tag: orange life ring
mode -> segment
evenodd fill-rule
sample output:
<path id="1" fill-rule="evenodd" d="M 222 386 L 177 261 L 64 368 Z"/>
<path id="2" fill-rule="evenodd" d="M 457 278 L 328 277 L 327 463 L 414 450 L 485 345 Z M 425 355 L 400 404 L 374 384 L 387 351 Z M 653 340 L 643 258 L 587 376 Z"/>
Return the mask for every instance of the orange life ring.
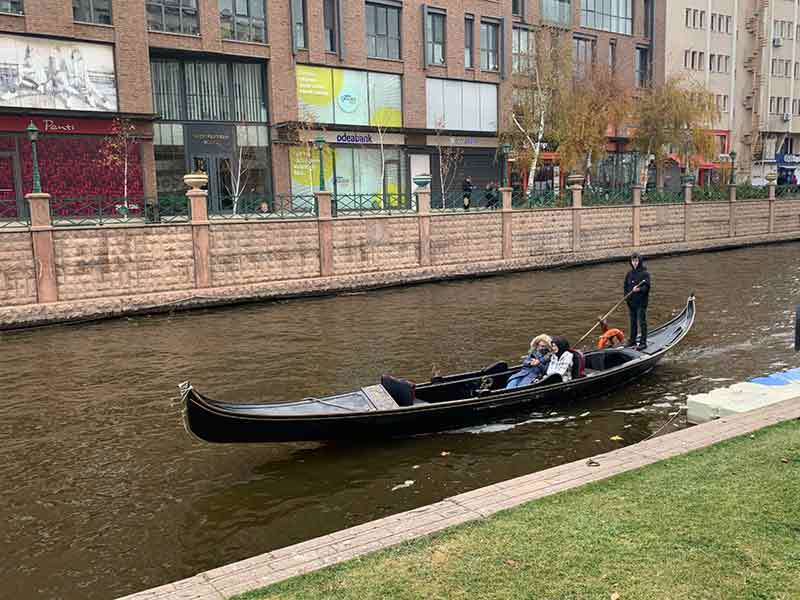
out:
<path id="1" fill-rule="evenodd" d="M 598 343 L 598 348 L 601 349 L 605 348 L 613 340 L 619 343 L 623 342 L 625 338 L 624 332 L 616 328 L 612 328 L 607 331 L 599 338 Z"/>

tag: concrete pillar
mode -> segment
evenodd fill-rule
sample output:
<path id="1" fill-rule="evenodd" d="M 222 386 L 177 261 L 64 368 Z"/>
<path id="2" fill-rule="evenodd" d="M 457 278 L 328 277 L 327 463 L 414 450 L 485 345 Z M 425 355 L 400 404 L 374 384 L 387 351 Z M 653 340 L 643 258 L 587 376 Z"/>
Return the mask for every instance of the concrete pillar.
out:
<path id="1" fill-rule="evenodd" d="M 768 184 L 769 219 L 769 233 L 771 234 L 775 232 L 775 209 L 776 189 L 777 173 L 768 173 L 766 177 Z"/>
<path id="2" fill-rule="evenodd" d="M 684 200 L 684 242 L 689 241 L 690 223 L 691 215 L 692 191 L 693 185 L 691 181 L 686 181 L 681 185 L 683 186 Z"/>
<path id="3" fill-rule="evenodd" d="M 206 288 L 211 287 L 210 265 L 210 246 L 207 201 L 208 191 L 200 188 L 208 183 L 208 176 L 204 173 L 192 173 L 184 176 L 184 183 L 192 188 L 185 193 L 189 202 L 191 218 L 190 222 L 192 230 L 194 263 L 195 283 L 195 288 Z"/>
<path id="4" fill-rule="evenodd" d="M 729 213 L 729 237 L 734 238 L 736 235 L 736 222 L 735 207 L 734 205 L 737 199 L 737 189 L 735 184 L 728 185 Z"/>
<path id="5" fill-rule="evenodd" d="M 321 276 L 331 276 L 333 273 L 333 247 L 332 230 L 333 226 L 332 211 L 332 195 L 330 191 L 320 191 L 315 193 L 317 201 L 318 215 L 319 250 L 320 262 L 320 272 Z"/>
<path id="6" fill-rule="evenodd" d="M 419 231 L 419 262 L 420 266 L 428 266 L 431 264 L 430 243 L 430 199 L 431 193 L 429 189 L 420 189 L 418 188 L 416 192 L 417 198 L 418 221 Z"/>
<path id="7" fill-rule="evenodd" d="M 512 188 L 509 187 L 499 188 L 502 204 L 501 210 L 502 218 L 502 255 L 503 259 L 508 260 L 513 257 L 513 242 L 512 219 Z"/>
<path id="8" fill-rule="evenodd" d="M 30 193 L 25 196 L 29 206 L 33 254 L 34 258 L 37 289 L 37 302 L 42 303 L 56 302 L 58 298 L 57 281 L 55 271 L 55 263 L 54 248 L 50 210 L 50 195 L 45 193 Z"/>
<path id="9" fill-rule="evenodd" d="M 632 214 L 632 245 L 637 248 L 640 244 L 641 213 L 642 195 L 642 185 L 633 185 L 632 190 L 633 205 Z"/>
<path id="10" fill-rule="evenodd" d="M 582 193 L 583 185 L 582 187 L 583 177 L 575 174 L 567 176 L 567 185 L 571 192 L 572 196 L 572 209 L 573 248 L 573 252 L 580 250 L 581 230 Z"/>

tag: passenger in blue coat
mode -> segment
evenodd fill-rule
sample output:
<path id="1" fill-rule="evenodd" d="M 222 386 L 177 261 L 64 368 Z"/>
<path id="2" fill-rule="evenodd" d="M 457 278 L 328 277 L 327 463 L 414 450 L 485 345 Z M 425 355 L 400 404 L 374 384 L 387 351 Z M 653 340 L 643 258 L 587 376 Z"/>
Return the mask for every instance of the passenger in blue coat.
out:
<path id="1" fill-rule="evenodd" d="M 542 378 L 547 370 L 552 344 L 552 340 L 550 335 L 542 334 L 532 339 L 529 353 L 523 361 L 523 367 L 509 379 L 505 389 L 511 389 L 522 386 L 528 385 Z"/>

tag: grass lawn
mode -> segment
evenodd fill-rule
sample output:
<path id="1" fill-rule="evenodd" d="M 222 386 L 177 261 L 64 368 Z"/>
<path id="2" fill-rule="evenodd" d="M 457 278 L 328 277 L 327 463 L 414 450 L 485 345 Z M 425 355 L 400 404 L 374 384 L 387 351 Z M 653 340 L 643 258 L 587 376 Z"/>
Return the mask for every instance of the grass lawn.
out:
<path id="1" fill-rule="evenodd" d="M 237 600 L 384 599 L 631 599 L 800 599 L 800 421 L 794 420 L 701 450 L 523 505 L 478 522 L 471 523 L 240 596 Z"/>

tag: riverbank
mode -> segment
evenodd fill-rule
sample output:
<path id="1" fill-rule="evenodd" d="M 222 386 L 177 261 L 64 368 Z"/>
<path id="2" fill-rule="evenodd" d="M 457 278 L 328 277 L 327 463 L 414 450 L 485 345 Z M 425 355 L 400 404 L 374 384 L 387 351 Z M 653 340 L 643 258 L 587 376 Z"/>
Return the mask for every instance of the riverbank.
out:
<path id="1" fill-rule="evenodd" d="M 130 600 L 181 598 L 226 598 L 249 591 L 242 599 L 292 598 L 549 597 L 608 597 L 618 593 L 620 598 L 687 597 L 731 598 L 758 593 L 765 597 L 792 597 L 800 592 L 794 525 L 800 520 L 797 498 L 800 463 L 800 399 L 793 399 L 767 408 L 711 422 L 613 451 L 455 496 L 438 503 L 376 521 L 199 574 L 195 577 L 126 597 Z M 422 537 L 472 521 L 433 537 Z M 376 550 L 382 552 L 347 562 Z M 277 584 L 259 592 L 253 588 Z"/>
<path id="2" fill-rule="evenodd" d="M 228 305 L 329 295 L 441 281 L 492 276 L 518 272 L 578 266 L 625 260 L 635 248 L 649 257 L 665 256 L 732 249 L 768 244 L 793 242 L 799 239 L 799 232 L 751 236 L 725 237 L 687 242 L 664 243 L 634 248 L 630 246 L 569 252 L 548 253 L 544 251 L 533 256 L 506 260 L 478 260 L 473 262 L 400 269 L 387 269 L 326 277 L 293 278 L 257 283 L 148 293 L 112 295 L 44 303 L 26 303 L 0 306 L 0 330 L 10 330 L 62 323 L 73 323 L 144 314 L 154 314 Z"/>

